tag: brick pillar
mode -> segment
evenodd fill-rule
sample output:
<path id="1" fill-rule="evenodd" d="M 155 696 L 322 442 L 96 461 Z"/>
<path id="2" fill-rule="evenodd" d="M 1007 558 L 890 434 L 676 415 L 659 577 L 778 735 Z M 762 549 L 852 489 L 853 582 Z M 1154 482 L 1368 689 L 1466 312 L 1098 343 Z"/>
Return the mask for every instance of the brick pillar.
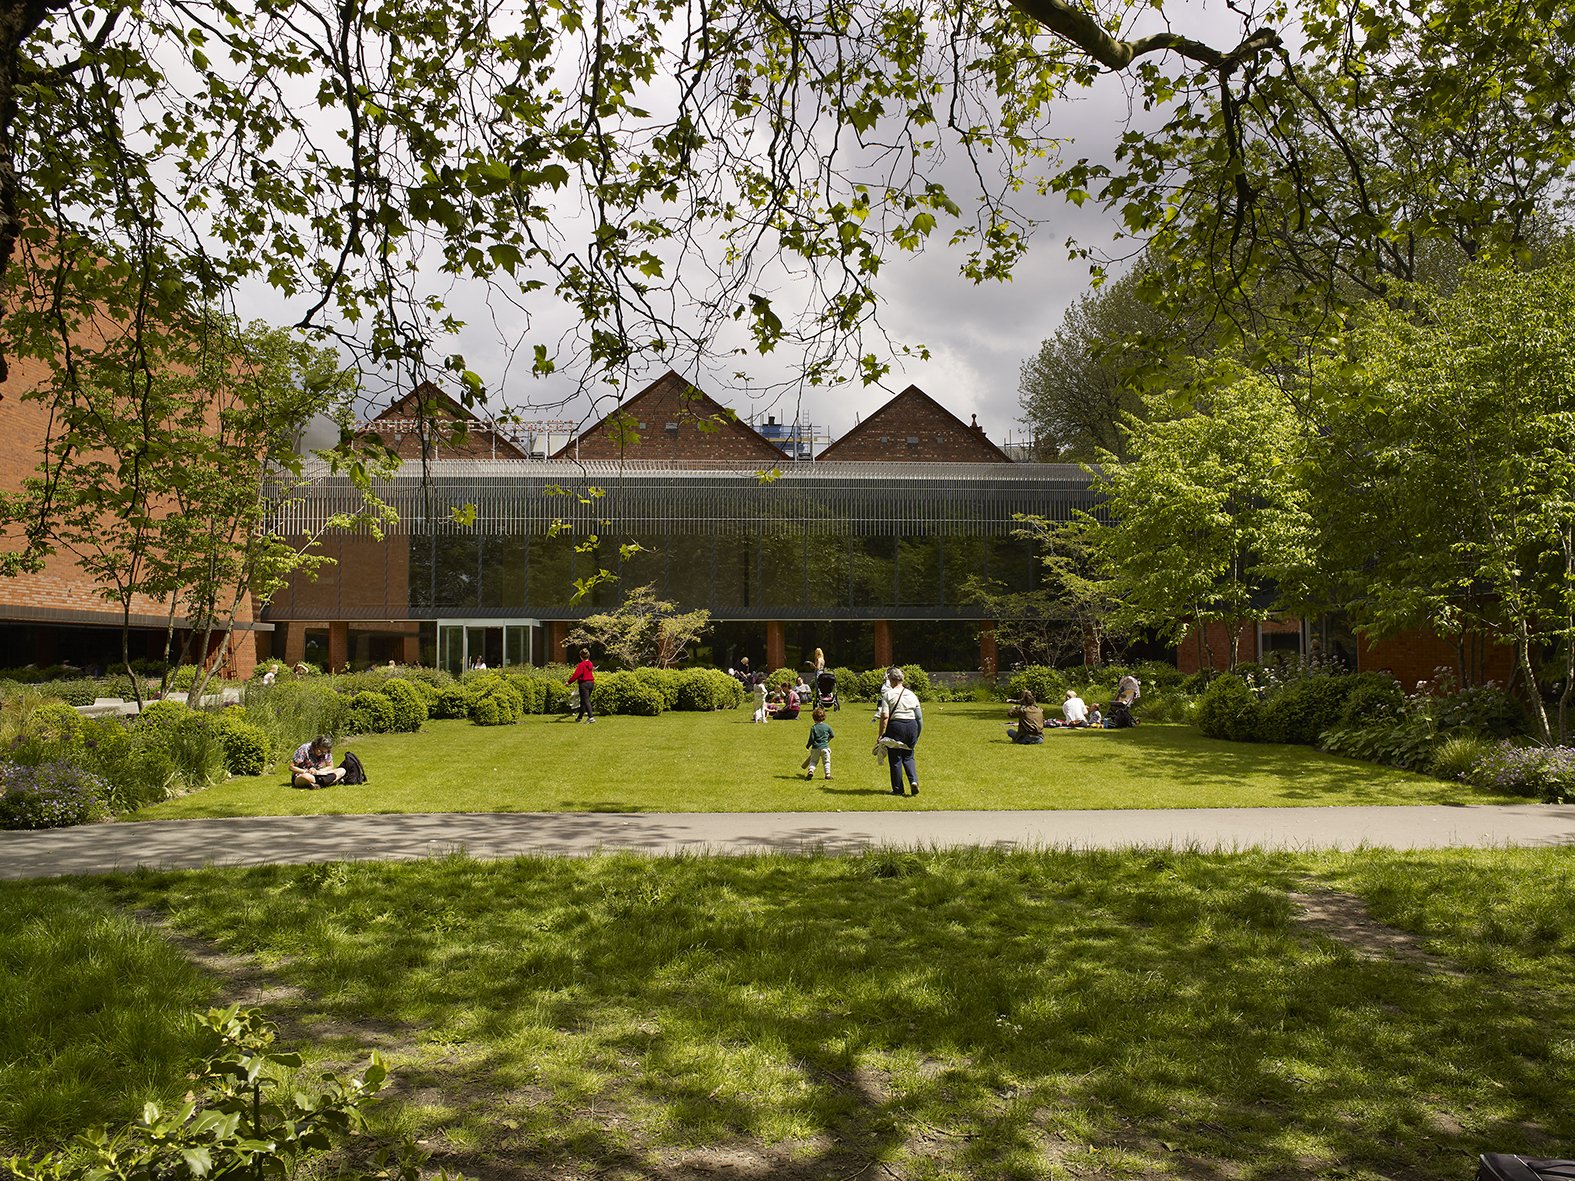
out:
<path id="1" fill-rule="evenodd" d="M 402 663 L 409 666 L 417 665 L 420 661 L 420 634 L 407 634 L 403 639 Z"/>
<path id="2" fill-rule="evenodd" d="M 785 625 L 780 621 L 768 621 L 766 631 L 766 672 L 768 673 L 785 666 Z"/>
<path id="3" fill-rule="evenodd" d="M 884 669 L 892 666 L 893 662 L 892 642 L 889 622 L 884 620 L 878 620 L 873 622 L 874 653 L 875 663 L 878 668 Z"/>
<path id="4" fill-rule="evenodd" d="M 283 659 L 292 671 L 304 659 L 305 652 L 306 624 L 302 621 L 290 621 L 286 628 Z"/>
<path id="5" fill-rule="evenodd" d="M 236 630 L 232 638 L 232 654 L 229 661 L 232 670 L 230 674 L 233 679 L 242 681 L 249 680 L 253 675 L 259 662 L 259 649 L 261 638 L 270 634 L 248 630 L 244 631 Z"/>
<path id="6" fill-rule="evenodd" d="M 570 662 L 566 647 L 569 627 L 567 621 L 551 621 L 546 624 L 547 634 L 547 646 L 546 661 L 551 662 Z"/>
<path id="7" fill-rule="evenodd" d="M 983 676 L 994 681 L 998 672 L 998 652 L 995 633 L 996 625 L 995 621 L 983 621 L 980 625 L 979 637 L 980 647 L 980 668 Z"/>
<path id="8" fill-rule="evenodd" d="M 337 673 L 344 670 L 348 663 L 349 658 L 348 621 L 331 621 L 329 625 L 329 672 Z"/>

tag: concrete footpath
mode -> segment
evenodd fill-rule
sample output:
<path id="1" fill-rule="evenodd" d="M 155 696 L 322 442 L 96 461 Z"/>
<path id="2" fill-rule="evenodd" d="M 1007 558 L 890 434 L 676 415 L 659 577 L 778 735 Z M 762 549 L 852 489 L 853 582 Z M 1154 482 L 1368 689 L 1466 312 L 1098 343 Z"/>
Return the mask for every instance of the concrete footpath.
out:
<path id="1" fill-rule="evenodd" d="M 16 879 L 137 869 L 424 858 L 460 852 L 484 860 L 524 854 L 576 856 L 623 850 L 655 855 L 692 852 L 824 851 L 843 854 L 873 847 L 1119 848 L 1131 846 L 1236 851 L 1257 847 L 1298 850 L 1379 847 L 1402 848 L 1575 846 L 1575 805 L 1509 805 L 1064 811 L 917 811 L 752 813 L 556 813 L 341 815 L 113 823 L 46 831 L 0 831 L 0 878 Z"/>

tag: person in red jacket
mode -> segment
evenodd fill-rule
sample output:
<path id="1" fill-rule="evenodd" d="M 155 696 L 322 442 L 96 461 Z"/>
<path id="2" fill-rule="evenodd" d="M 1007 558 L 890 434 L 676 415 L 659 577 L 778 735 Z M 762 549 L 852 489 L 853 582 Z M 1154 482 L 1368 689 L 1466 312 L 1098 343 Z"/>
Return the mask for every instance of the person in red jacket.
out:
<path id="1" fill-rule="evenodd" d="M 579 686 L 580 708 L 577 721 L 591 723 L 596 721 L 592 713 L 591 699 L 594 680 L 594 671 L 588 647 L 581 647 L 580 652 L 581 659 L 566 683 L 572 685 L 577 682 Z"/>

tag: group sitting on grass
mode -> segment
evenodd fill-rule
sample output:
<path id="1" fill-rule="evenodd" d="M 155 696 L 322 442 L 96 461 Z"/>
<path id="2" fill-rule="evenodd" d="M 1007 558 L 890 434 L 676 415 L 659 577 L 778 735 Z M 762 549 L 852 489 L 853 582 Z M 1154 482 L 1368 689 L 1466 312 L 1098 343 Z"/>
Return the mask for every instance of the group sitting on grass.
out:
<path id="1" fill-rule="evenodd" d="M 1007 729 L 1007 736 L 1014 744 L 1029 745 L 1042 743 L 1046 729 L 1120 728 L 1135 727 L 1138 723 L 1131 713 L 1131 705 L 1140 695 L 1140 681 L 1129 675 L 1122 678 L 1108 718 L 1103 714 L 1101 706 L 1096 702 L 1091 708 L 1074 688 L 1066 689 L 1062 707 L 1062 718 L 1046 720 L 1043 709 L 1037 702 L 1032 692 L 1025 690 L 1017 703 L 1009 707 L 1008 716 L 1016 722 Z"/>

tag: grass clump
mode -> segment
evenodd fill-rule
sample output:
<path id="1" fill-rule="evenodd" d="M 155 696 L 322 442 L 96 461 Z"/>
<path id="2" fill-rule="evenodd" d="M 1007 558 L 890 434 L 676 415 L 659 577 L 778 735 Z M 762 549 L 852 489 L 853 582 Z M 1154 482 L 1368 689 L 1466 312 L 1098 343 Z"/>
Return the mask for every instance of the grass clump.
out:
<path id="1" fill-rule="evenodd" d="M 166 1102 L 184 1093 L 186 1067 L 201 1051 L 192 1012 L 209 1000 L 214 988 L 175 947 L 137 920 L 113 908 L 101 894 L 60 883 L 0 882 L 0 1139 L 0 1144 L 18 1149 L 59 1141 L 92 1124 L 128 1120 L 148 1101 Z"/>

